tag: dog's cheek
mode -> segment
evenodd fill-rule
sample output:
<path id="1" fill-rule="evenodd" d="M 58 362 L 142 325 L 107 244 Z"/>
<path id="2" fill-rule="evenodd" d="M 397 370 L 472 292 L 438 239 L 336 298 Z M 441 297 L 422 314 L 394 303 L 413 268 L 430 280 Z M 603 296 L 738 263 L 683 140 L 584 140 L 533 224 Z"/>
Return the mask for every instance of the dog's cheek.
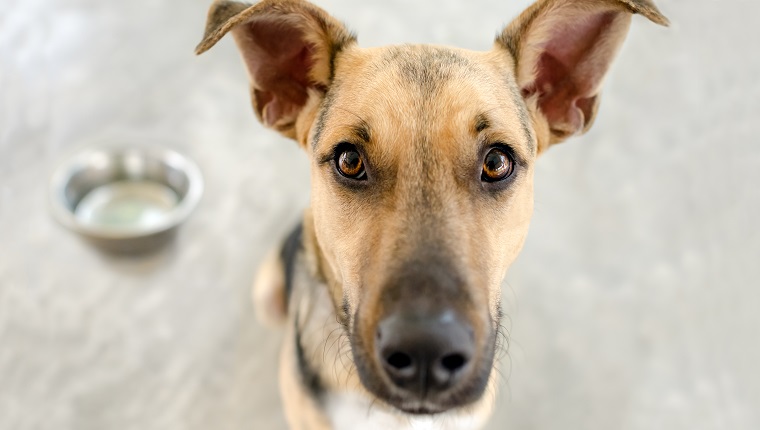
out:
<path id="1" fill-rule="evenodd" d="M 317 243 L 318 250 L 327 266 L 322 269 L 331 272 L 324 274 L 329 278 L 339 283 L 342 283 L 341 272 L 339 269 L 335 251 L 336 221 L 337 216 L 330 210 L 332 204 L 330 191 L 324 182 L 328 179 L 320 166 L 313 162 L 312 166 L 311 191 L 311 209 L 313 221 L 314 233 Z"/>
<path id="2" fill-rule="evenodd" d="M 490 229 L 491 230 L 485 237 L 484 245 L 488 247 L 489 262 L 488 273 L 492 296 L 500 293 L 502 283 L 510 267 L 520 253 L 526 240 L 533 211 L 533 183 L 532 168 L 515 184 L 513 192 L 499 203 L 492 214 L 494 220 L 499 227 Z"/>
<path id="3" fill-rule="evenodd" d="M 327 172 L 316 172 L 312 177 L 312 207 L 315 231 L 319 248 L 327 264 L 326 270 L 330 271 L 326 278 L 333 280 L 333 296 L 341 302 L 346 299 L 353 308 L 359 300 L 359 290 L 363 282 L 361 277 L 365 247 L 363 242 L 366 235 L 366 225 L 369 218 L 349 195 L 337 184 L 333 183 L 332 172 Z"/>

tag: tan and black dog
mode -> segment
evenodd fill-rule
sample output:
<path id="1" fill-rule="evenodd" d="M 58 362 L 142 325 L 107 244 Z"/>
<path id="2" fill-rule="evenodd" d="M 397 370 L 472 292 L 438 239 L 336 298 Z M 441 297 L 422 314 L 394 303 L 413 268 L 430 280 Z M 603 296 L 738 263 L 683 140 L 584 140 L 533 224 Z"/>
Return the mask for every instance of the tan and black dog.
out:
<path id="1" fill-rule="evenodd" d="M 258 313 L 265 321 L 288 324 L 280 364 L 281 393 L 288 421 L 292 429 L 480 429 L 490 415 L 495 392 L 494 359 L 500 325 L 500 287 L 507 270 L 524 243 L 532 211 L 534 162 L 551 145 L 589 129 L 596 115 L 602 81 L 626 35 L 634 13 L 666 26 L 667 21 L 650 0 L 538 0 L 500 33 L 491 51 L 477 52 L 440 46 L 408 45 L 362 49 L 342 24 L 314 5 L 301 0 L 265 0 L 253 5 L 221 0 L 211 5 L 205 35 L 196 52 L 204 52 L 231 31 L 249 72 L 254 111 L 262 123 L 297 141 L 309 155 L 311 167 L 311 204 L 300 225 L 262 267 L 253 290 Z"/>

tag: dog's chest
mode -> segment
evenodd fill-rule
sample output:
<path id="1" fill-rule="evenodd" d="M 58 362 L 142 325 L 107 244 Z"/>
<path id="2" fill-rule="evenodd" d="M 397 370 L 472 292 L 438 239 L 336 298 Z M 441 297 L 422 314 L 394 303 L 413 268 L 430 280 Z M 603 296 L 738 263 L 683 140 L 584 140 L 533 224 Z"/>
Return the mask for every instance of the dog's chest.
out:
<path id="1" fill-rule="evenodd" d="M 445 414 L 438 416 L 412 416 L 389 412 L 379 405 L 374 404 L 367 398 L 355 393 L 332 393 L 327 396 L 326 410 L 335 430 L 386 430 L 390 429 L 399 430 L 475 430 L 482 427 L 485 418 L 476 414 Z"/>

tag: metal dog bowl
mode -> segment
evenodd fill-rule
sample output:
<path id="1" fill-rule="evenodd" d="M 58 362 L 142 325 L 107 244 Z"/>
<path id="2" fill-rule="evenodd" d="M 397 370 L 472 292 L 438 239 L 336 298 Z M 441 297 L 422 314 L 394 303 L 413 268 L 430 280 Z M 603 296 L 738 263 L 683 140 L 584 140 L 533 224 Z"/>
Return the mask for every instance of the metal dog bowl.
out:
<path id="1" fill-rule="evenodd" d="M 203 183 L 199 169 L 192 161 L 174 151 L 152 148 L 116 147 L 90 150 L 75 156 L 60 166 L 53 176 L 51 184 L 52 209 L 55 217 L 61 223 L 107 251 L 134 253 L 155 249 L 166 242 L 197 205 L 202 193 Z"/>

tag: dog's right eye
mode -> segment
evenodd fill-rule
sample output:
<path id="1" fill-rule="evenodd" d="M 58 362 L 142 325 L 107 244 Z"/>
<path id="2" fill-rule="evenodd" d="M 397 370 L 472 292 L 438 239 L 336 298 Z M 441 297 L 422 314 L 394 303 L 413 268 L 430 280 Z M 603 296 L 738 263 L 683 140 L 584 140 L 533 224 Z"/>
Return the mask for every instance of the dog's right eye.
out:
<path id="1" fill-rule="evenodd" d="M 507 151 L 500 147 L 494 147 L 489 150 L 484 159 L 481 180 L 487 182 L 494 182 L 501 181 L 509 177 L 512 173 L 514 169 L 514 163 L 512 158 Z"/>
<path id="2" fill-rule="evenodd" d="M 361 180 L 366 180 L 366 173 L 364 163 L 356 147 L 350 144 L 345 144 L 340 146 L 336 152 L 335 160 L 336 168 L 342 176 L 350 179 Z"/>

